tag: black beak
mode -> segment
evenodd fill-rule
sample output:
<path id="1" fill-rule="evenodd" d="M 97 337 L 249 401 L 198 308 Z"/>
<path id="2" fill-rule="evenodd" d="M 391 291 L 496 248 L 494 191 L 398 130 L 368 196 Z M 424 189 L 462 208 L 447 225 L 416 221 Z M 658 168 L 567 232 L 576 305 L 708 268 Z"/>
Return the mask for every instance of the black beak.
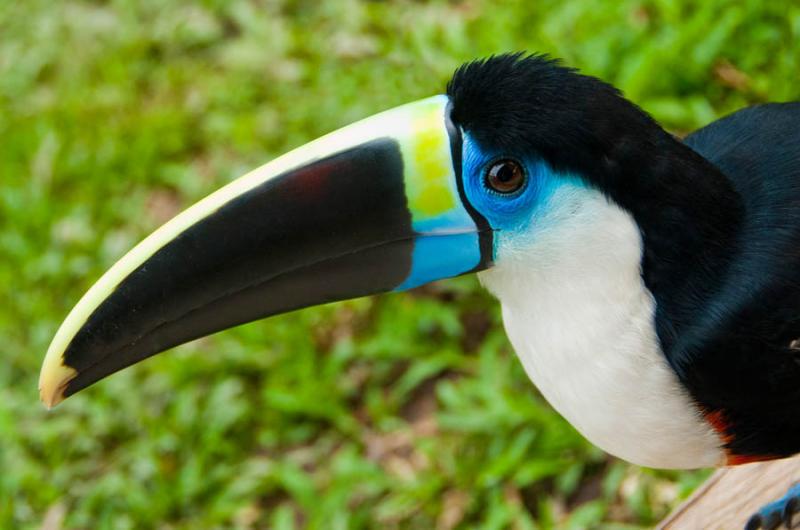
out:
<path id="1" fill-rule="evenodd" d="M 401 107 L 333 133 L 258 169 L 216 192 L 170 221 L 128 253 L 91 288 L 62 324 L 48 351 L 39 381 L 42 399 L 49 407 L 108 375 L 166 349 L 239 324 L 304 307 L 376 293 L 407 288 L 431 280 L 486 268 L 491 258 L 487 253 L 489 232 L 464 201 L 460 190 L 458 161 L 461 137 L 448 122 L 445 98 L 437 97 Z"/>

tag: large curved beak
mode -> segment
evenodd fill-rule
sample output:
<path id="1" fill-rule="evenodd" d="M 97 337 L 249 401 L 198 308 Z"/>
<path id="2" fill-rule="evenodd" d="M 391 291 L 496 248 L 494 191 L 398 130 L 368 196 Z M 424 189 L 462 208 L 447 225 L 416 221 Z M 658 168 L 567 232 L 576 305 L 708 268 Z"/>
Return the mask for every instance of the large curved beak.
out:
<path id="1" fill-rule="evenodd" d="M 381 113 L 318 139 L 252 171 L 184 211 L 133 248 L 94 284 L 69 314 L 54 337 L 43 364 L 39 384 L 41 399 L 49 406 L 115 372 L 166 349 L 239 324 L 304 307 L 381 292 L 404 289 L 488 267 L 492 258 L 492 235 L 487 223 L 466 201 L 461 184 L 461 134 L 449 119 L 447 97 L 436 96 Z"/>

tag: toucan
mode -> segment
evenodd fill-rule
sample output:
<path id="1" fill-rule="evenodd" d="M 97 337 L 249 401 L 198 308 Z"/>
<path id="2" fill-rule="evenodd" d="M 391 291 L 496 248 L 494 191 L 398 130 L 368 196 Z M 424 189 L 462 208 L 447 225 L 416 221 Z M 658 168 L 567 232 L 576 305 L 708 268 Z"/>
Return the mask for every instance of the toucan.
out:
<path id="1" fill-rule="evenodd" d="M 41 399 L 50 407 L 108 375 L 172 347 L 239 324 L 309 306 L 383 292 L 407 290 L 440 279 L 472 273 L 500 300 L 506 332 L 527 373 L 549 403 L 595 445 L 629 462 L 656 468 L 701 468 L 788 457 L 800 448 L 800 103 L 765 104 L 744 108 L 680 140 L 609 84 L 568 67 L 546 55 L 514 53 L 468 62 L 457 69 L 443 94 L 394 108 L 335 131 L 249 172 L 177 215 L 126 254 L 88 290 L 60 326 L 47 352 L 39 382 Z M 789 524 L 800 503 L 800 486 L 760 511 L 747 524 L 747 530 Z"/>

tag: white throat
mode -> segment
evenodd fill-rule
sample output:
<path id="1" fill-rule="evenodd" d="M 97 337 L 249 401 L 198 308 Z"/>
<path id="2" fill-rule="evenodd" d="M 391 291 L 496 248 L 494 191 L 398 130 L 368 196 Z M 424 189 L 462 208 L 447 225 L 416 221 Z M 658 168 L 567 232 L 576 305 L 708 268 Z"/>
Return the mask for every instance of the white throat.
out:
<path id="1" fill-rule="evenodd" d="M 593 443 L 612 454 L 639 465 L 663 468 L 693 468 L 720 465 L 725 459 L 720 440 L 692 402 L 664 357 L 654 327 L 654 299 L 642 281 L 640 267 L 642 251 L 641 237 L 632 217 L 597 191 L 569 183 L 559 186 L 535 214 L 524 240 L 499 232 L 497 266 L 480 274 L 483 284 L 500 299 L 506 331 L 527 373 L 551 405 Z"/>

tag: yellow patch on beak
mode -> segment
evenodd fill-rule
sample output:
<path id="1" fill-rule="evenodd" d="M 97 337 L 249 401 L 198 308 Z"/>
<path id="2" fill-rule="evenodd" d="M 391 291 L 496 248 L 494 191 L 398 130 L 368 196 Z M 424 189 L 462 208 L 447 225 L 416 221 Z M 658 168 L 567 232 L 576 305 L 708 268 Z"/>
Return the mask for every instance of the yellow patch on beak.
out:
<path id="1" fill-rule="evenodd" d="M 403 159 L 409 166 L 406 170 L 406 193 L 409 203 L 409 210 L 413 213 L 415 221 L 422 221 L 444 214 L 456 206 L 457 189 L 454 189 L 453 168 L 450 149 L 450 141 L 444 124 L 444 106 L 441 100 L 431 98 L 415 109 L 411 124 L 412 132 L 407 143 L 403 144 Z"/>

